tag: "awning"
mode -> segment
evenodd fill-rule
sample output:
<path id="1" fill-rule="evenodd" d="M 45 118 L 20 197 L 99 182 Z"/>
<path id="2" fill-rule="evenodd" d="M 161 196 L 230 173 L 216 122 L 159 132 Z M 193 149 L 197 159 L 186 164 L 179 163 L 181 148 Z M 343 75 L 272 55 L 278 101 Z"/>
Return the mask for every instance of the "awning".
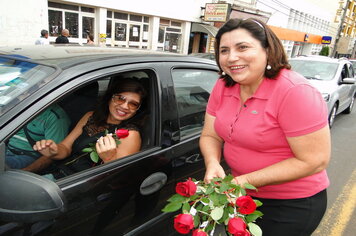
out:
<path id="1" fill-rule="evenodd" d="M 218 31 L 218 28 L 214 27 L 213 25 L 198 23 L 192 23 L 191 32 L 202 32 L 208 34 L 209 34 L 214 37 L 215 37 Z"/>

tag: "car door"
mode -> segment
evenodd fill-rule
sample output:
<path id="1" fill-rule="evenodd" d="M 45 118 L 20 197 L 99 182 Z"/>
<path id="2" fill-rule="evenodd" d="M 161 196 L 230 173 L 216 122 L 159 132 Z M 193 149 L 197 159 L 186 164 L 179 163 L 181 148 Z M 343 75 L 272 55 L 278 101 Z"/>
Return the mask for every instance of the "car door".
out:
<path id="1" fill-rule="evenodd" d="M 339 95 L 339 109 L 338 109 L 340 112 L 344 110 L 349 106 L 351 99 L 353 95 L 353 86 L 352 84 L 344 83 L 348 78 L 354 78 L 352 67 L 350 72 L 350 68 L 351 64 L 349 66 L 347 63 L 343 63 L 345 64 L 343 65 L 340 77 L 342 77 L 340 79 L 338 91 Z"/>
<path id="2" fill-rule="evenodd" d="M 3 180 L 8 183 L 15 181 L 19 175 L 36 183 L 39 189 L 41 184 L 44 189 L 48 188 L 48 194 L 59 199 L 56 206 L 58 210 L 49 214 L 45 214 L 32 220 L 28 217 L 16 222 L 17 216 L 3 217 L 0 227 L 0 232 L 5 234 L 32 235 L 151 235 L 150 231 L 155 230 L 155 219 L 162 215 L 161 209 L 166 204 L 166 200 L 173 192 L 175 182 L 172 176 L 171 154 L 170 143 L 171 136 L 166 134 L 173 133 L 172 124 L 177 123 L 174 116 L 161 115 L 161 111 L 168 111 L 168 114 L 173 114 L 174 108 L 164 107 L 161 101 L 169 101 L 175 98 L 170 94 L 165 86 L 169 83 L 160 80 L 171 79 L 160 75 L 165 67 L 156 62 L 137 65 L 137 64 L 99 69 L 69 80 L 47 93 L 33 105 L 29 106 L 25 115 L 32 117 L 34 112 L 43 110 L 51 104 L 60 102 L 80 88 L 85 88 L 94 82 L 106 85 L 114 78 L 120 78 L 122 74 L 146 75 L 146 85 L 149 91 L 147 110 L 148 116 L 143 135 L 143 148 L 139 153 L 102 165 L 97 166 L 52 182 L 38 176 L 18 170 L 12 170 L 6 171 Z M 24 197 L 23 209 L 15 209 L 21 215 L 26 215 L 40 204 L 30 197 Z M 14 196 L 13 205 L 1 206 L 8 212 L 5 208 L 17 208 L 16 193 L 21 190 L 14 188 L 10 189 Z M 0 151 L 4 154 L 4 144 L 2 144 Z M 64 75 L 71 75 L 70 71 Z M 57 82 L 64 79 L 57 78 Z M 71 70 L 79 69 L 75 67 Z M 25 190 L 31 192 L 31 189 Z"/>

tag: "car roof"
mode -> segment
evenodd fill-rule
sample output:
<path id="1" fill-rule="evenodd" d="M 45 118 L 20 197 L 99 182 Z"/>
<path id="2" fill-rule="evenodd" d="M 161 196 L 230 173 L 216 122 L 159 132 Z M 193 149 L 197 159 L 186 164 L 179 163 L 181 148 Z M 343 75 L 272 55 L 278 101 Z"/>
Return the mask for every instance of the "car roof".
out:
<path id="1" fill-rule="evenodd" d="M 164 52 L 142 49 L 120 48 L 93 46 L 77 46 L 63 45 L 59 46 L 55 45 L 29 45 L 31 46 L 9 47 L 0 47 L 0 56 L 15 57 L 16 59 L 20 59 L 32 61 L 43 64 L 54 65 L 63 69 L 88 62 L 103 60 L 118 59 L 128 62 L 151 61 L 188 61 L 203 62 L 211 64 L 211 61 L 207 59 L 197 58 L 187 56 L 175 53 Z"/>
<path id="2" fill-rule="evenodd" d="M 348 60 L 343 58 L 337 59 L 339 58 L 331 58 L 326 56 L 314 55 L 300 55 L 302 56 L 295 57 L 288 60 L 294 60 L 311 61 L 318 61 L 323 62 L 336 63 L 343 62 L 341 61 L 347 62 Z"/>

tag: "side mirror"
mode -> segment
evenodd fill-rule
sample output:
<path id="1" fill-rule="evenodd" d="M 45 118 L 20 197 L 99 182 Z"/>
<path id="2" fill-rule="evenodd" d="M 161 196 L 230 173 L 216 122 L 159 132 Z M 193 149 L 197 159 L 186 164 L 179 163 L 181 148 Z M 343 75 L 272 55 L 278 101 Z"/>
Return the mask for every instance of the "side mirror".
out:
<path id="1" fill-rule="evenodd" d="M 342 78 L 341 84 L 355 84 L 356 80 L 355 78 L 344 78 L 343 80 Z"/>
<path id="2" fill-rule="evenodd" d="M 64 195 L 57 184 L 56 184 L 50 180 L 38 175 L 28 172 L 20 170 L 8 170 L 0 174 L 0 220 L 7 222 L 16 222 L 31 223 L 39 221 L 54 219 L 65 211 L 65 199 Z"/>

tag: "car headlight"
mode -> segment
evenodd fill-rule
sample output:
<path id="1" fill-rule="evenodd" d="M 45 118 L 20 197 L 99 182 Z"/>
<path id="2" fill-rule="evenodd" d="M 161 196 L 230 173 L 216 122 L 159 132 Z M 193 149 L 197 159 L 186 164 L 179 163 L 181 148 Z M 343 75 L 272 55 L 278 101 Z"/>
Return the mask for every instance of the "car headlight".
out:
<path id="1" fill-rule="evenodd" d="M 322 93 L 323 98 L 327 103 L 330 99 L 330 94 L 328 93 Z"/>

